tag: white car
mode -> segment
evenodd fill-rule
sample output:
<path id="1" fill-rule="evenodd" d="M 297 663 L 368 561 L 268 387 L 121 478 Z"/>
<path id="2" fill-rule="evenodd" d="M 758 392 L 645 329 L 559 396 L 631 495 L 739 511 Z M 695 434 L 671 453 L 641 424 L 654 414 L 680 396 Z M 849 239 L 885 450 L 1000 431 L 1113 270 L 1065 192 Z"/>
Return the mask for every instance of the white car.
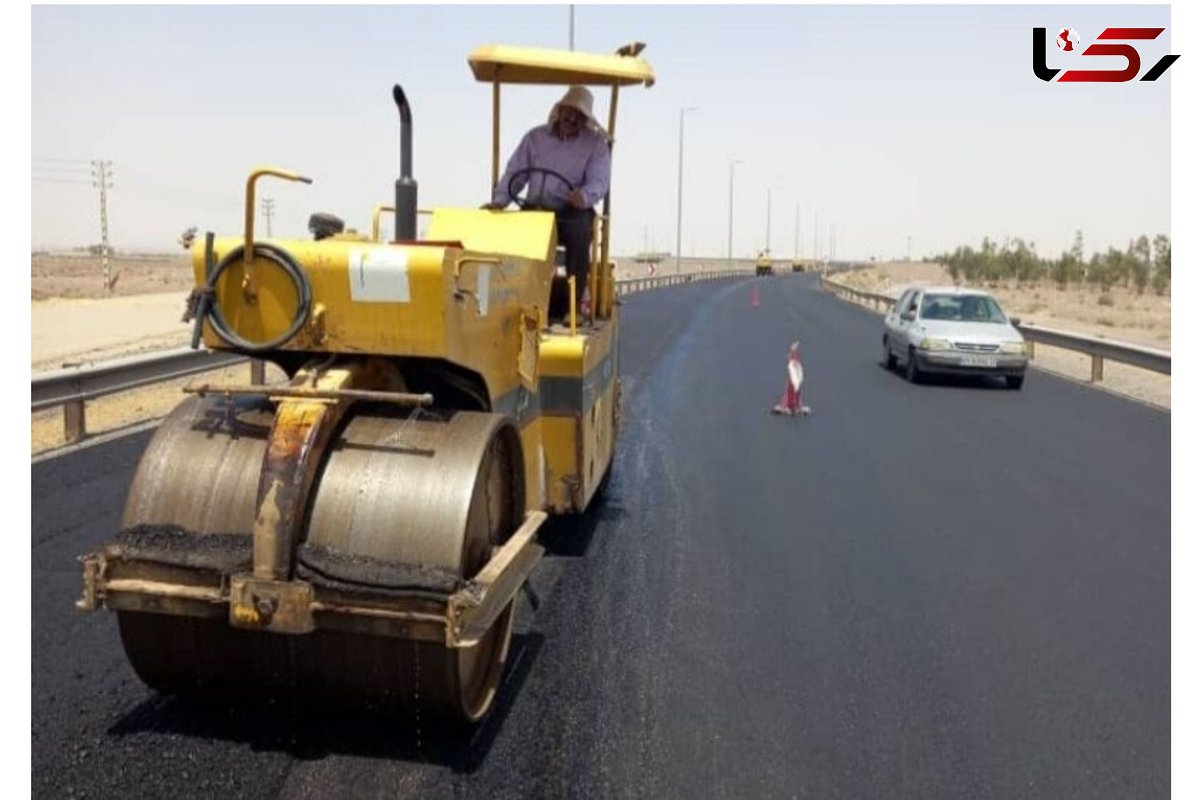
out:
<path id="1" fill-rule="evenodd" d="M 928 287 L 916 286 L 906 290 L 885 317 L 883 343 L 885 360 L 889 370 L 903 362 L 906 378 L 917 383 L 927 374 L 991 375 L 1004 377 L 1008 387 L 1015 390 L 1021 389 L 1028 360 L 1027 346 L 1016 326 L 1020 321 L 1006 316 L 993 296 L 985 291 L 955 287 Z"/>

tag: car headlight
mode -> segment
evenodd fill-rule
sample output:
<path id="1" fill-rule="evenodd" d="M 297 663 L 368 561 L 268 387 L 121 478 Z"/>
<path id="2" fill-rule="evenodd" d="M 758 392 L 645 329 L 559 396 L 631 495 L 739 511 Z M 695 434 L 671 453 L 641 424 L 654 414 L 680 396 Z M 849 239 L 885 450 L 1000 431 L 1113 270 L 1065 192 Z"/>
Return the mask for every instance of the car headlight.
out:
<path id="1" fill-rule="evenodd" d="M 919 349 L 926 350 L 952 350 L 953 346 L 951 342 L 947 340 L 927 337 L 922 340 L 919 345 Z"/>
<path id="2" fill-rule="evenodd" d="M 1026 354 L 1026 343 L 1022 341 L 1023 342 L 1005 342 L 1000 345 L 1000 352 L 1006 354 L 1018 354 L 1022 355 Z"/>

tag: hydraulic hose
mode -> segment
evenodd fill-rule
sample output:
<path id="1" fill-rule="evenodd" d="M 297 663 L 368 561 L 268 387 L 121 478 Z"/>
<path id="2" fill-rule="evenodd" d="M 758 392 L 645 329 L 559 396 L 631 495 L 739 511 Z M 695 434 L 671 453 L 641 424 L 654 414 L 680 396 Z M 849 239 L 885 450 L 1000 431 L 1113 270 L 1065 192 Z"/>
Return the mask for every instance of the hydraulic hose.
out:
<path id="1" fill-rule="evenodd" d="M 226 269 L 242 260 L 244 246 L 238 246 L 226 255 L 209 275 L 205 287 L 193 294 L 195 326 L 193 332 L 193 349 L 197 346 L 205 316 L 209 317 L 213 329 L 221 339 L 234 348 L 249 353 L 264 353 L 281 347 L 294 338 L 308 320 L 312 303 L 312 289 L 309 280 L 296 262 L 285 250 L 267 243 L 255 242 L 253 246 L 256 260 L 262 258 L 277 265 L 289 276 L 295 287 L 299 301 L 296 314 L 287 330 L 280 336 L 270 341 L 258 343 L 249 341 L 234 332 L 222 313 L 219 304 L 214 302 L 217 282 Z"/>

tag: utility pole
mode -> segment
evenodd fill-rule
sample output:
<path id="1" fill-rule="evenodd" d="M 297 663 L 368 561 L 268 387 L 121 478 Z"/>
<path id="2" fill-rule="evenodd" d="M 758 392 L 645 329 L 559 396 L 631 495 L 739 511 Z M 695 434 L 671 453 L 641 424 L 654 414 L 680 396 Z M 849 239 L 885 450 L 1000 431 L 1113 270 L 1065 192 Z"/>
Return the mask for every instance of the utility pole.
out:
<path id="1" fill-rule="evenodd" d="M 107 190 L 112 188 L 111 180 L 111 161 L 93 160 L 92 165 L 93 186 L 98 187 L 100 194 L 101 252 L 103 286 L 107 292 L 111 292 L 116 280 L 110 277 L 107 202 Z"/>
<path id="2" fill-rule="evenodd" d="M 800 210 L 799 203 L 797 203 L 795 209 L 795 233 L 794 252 L 793 261 L 799 261 L 801 257 L 800 252 L 800 236 L 799 232 L 800 228 L 799 224 L 800 218 Z"/>
<path id="3" fill-rule="evenodd" d="M 273 231 L 272 224 L 274 212 L 274 199 L 264 197 L 261 202 L 263 212 L 266 222 L 268 238 L 273 238 Z"/>
<path id="4" fill-rule="evenodd" d="M 681 247 L 683 180 L 683 156 L 684 134 L 684 120 L 686 112 L 696 110 L 695 107 L 683 107 L 680 111 L 679 146 L 678 196 L 677 201 L 677 231 L 676 254 L 676 274 L 681 274 Z"/>
<path id="5" fill-rule="evenodd" d="M 906 260 L 910 263 L 912 260 L 912 246 L 911 248 L 912 238 L 910 234 L 907 238 L 907 255 Z"/>
<path id="6" fill-rule="evenodd" d="M 730 173 L 729 182 L 729 213 L 728 236 L 728 248 L 727 252 L 728 268 L 732 270 L 733 230 L 733 219 L 734 197 L 733 191 L 734 185 L 734 168 L 737 164 L 742 163 L 742 159 L 730 160 L 729 173 Z"/>
<path id="7" fill-rule="evenodd" d="M 814 211 L 814 229 L 813 239 L 814 257 L 819 266 L 821 260 L 819 246 L 819 228 L 818 215 L 816 211 Z"/>
<path id="8" fill-rule="evenodd" d="M 39 182 L 90 185 L 99 189 L 101 234 L 102 279 L 105 290 L 111 292 L 119 276 L 110 275 L 108 231 L 107 192 L 113 188 L 112 177 L 112 161 L 103 160 L 69 159 L 41 157 L 32 158 L 31 171 L 32 182 Z"/>
<path id="9" fill-rule="evenodd" d="M 766 230 L 765 250 L 768 256 L 770 255 L 771 247 L 771 234 L 770 230 L 771 224 L 771 195 L 774 187 L 769 187 L 767 194 L 767 207 Z"/>
<path id="10" fill-rule="evenodd" d="M 575 39 L 574 33 L 575 29 L 574 22 L 575 24 L 575 7 L 573 3 L 569 7 L 570 11 L 569 16 L 569 50 L 574 51 L 575 47 L 574 43 Z"/>

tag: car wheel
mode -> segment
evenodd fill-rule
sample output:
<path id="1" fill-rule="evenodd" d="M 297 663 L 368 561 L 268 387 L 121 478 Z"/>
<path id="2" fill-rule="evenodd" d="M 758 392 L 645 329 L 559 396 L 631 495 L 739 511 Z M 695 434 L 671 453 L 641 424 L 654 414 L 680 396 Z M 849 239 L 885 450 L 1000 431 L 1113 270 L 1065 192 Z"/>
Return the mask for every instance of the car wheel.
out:
<path id="1" fill-rule="evenodd" d="M 1019 390 L 1022 388 L 1024 380 L 1024 375 L 1010 375 L 1005 377 L 1007 388 L 1011 390 Z"/>
<path id="2" fill-rule="evenodd" d="M 912 383 L 917 384 L 921 382 L 923 378 L 923 373 L 918 367 L 914 349 L 910 347 L 908 351 L 905 374 L 906 379 Z"/>
<path id="3" fill-rule="evenodd" d="M 883 342 L 886 368 L 889 370 L 893 370 L 896 368 L 897 362 L 895 355 L 892 351 L 887 337 L 885 335 Z"/>

